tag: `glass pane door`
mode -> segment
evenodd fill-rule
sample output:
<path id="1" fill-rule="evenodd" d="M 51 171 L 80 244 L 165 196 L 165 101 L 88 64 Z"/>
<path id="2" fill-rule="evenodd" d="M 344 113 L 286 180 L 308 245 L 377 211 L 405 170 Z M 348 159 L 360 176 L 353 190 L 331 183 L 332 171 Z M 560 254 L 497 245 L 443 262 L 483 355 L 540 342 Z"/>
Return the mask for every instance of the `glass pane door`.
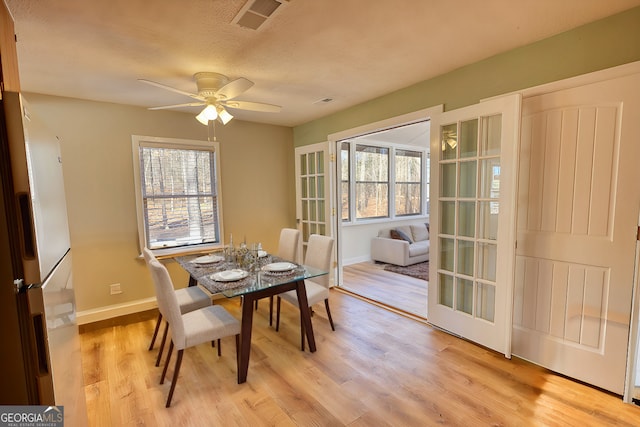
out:
<path id="1" fill-rule="evenodd" d="M 428 320 L 435 325 L 510 356 L 511 304 L 513 281 L 515 226 L 515 170 L 518 162 L 515 156 L 518 137 L 519 96 L 512 96 L 441 114 L 432 118 L 432 129 L 439 129 L 432 134 L 431 153 L 433 163 L 431 176 L 432 188 L 431 192 L 432 208 L 430 219 L 432 231 L 430 257 L 431 268 L 429 285 Z"/>
<path id="2" fill-rule="evenodd" d="M 440 253 L 439 274 L 438 280 L 440 290 L 438 303 L 471 316 L 493 322 L 495 299 L 496 243 L 499 208 L 500 178 L 501 114 L 453 123 L 441 126 L 441 144 L 443 155 L 439 162 L 441 196 L 437 199 L 443 216 L 439 224 Z"/>
<path id="3" fill-rule="evenodd" d="M 332 235 L 329 222 L 330 215 L 329 196 L 328 191 L 330 183 L 328 144 L 316 144 L 308 146 L 296 148 L 296 171 L 297 215 L 298 227 L 301 231 L 303 247 L 303 256 L 306 251 L 306 247 L 310 234 Z"/>

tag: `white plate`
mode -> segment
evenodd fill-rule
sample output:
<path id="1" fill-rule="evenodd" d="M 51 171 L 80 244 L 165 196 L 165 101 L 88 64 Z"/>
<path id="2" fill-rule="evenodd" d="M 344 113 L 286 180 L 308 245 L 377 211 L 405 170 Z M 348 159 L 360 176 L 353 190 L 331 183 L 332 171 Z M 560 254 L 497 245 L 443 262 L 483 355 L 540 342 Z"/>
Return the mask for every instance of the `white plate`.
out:
<path id="1" fill-rule="evenodd" d="M 273 272 L 280 272 L 292 270 L 296 268 L 296 264 L 293 264 L 289 262 L 278 262 L 274 263 L 268 264 L 263 267 L 263 270 Z"/>
<path id="2" fill-rule="evenodd" d="M 210 276 L 213 280 L 222 282 L 235 281 L 240 280 L 248 276 L 248 272 L 238 269 L 232 269 L 234 270 L 229 270 L 216 273 Z"/>
<path id="3" fill-rule="evenodd" d="M 224 260 L 224 257 L 217 255 L 206 255 L 194 259 L 190 262 L 200 264 L 207 264 L 216 263 L 221 261 Z"/>

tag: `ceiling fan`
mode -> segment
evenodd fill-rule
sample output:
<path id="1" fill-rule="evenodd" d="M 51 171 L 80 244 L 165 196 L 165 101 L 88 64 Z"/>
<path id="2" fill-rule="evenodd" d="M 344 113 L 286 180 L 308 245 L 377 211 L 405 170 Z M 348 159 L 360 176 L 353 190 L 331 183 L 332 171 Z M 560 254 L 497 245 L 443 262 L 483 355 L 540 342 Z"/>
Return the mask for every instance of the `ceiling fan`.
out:
<path id="1" fill-rule="evenodd" d="M 196 118 L 201 124 L 208 125 L 209 121 L 219 120 L 222 124 L 227 124 L 233 117 L 225 108 L 265 112 L 280 112 L 281 106 L 256 102 L 233 100 L 238 96 L 245 92 L 255 84 L 249 80 L 242 77 L 232 80 L 221 74 L 213 72 L 199 72 L 193 75 L 197 86 L 197 94 L 188 92 L 149 80 L 139 79 L 139 81 L 193 98 L 196 102 L 154 107 L 150 107 L 149 110 L 156 110 L 198 106 L 205 106 Z"/>

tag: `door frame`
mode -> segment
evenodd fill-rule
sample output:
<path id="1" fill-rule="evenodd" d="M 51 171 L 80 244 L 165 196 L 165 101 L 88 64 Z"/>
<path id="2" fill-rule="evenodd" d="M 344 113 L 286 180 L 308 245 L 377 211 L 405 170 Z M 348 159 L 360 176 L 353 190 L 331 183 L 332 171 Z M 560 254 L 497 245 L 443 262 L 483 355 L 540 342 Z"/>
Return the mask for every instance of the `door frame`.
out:
<path id="1" fill-rule="evenodd" d="M 431 116 L 444 112 L 444 104 L 434 106 L 401 115 L 378 121 L 330 134 L 327 136 L 331 149 L 332 155 L 334 160 L 332 164 L 334 170 L 332 190 L 334 195 L 333 204 L 336 209 L 341 206 L 340 193 L 339 185 L 341 181 L 339 174 L 341 169 L 340 159 L 337 153 L 341 152 L 338 146 L 339 141 L 390 128 L 423 120 L 430 120 Z M 337 264 L 336 269 L 335 284 L 342 285 L 343 273 L 342 247 L 341 242 L 343 234 L 341 216 L 336 213 L 333 216 L 335 221 L 332 228 L 335 230 L 336 246 L 336 256 Z"/>

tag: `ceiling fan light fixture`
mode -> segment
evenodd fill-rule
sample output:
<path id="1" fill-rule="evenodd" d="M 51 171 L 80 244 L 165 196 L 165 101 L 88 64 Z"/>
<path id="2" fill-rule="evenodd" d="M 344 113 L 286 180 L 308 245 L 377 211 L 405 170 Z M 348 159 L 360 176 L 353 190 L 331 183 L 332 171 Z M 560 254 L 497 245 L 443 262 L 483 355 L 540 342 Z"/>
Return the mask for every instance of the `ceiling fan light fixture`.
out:
<path id="1" fill-rule="evenodd" d="M 196 117 L 197 120 L 204 125 L 207 125 L 209 121 L 215 120 L 218 116 L 218 112 L 216 111 L 216 107 L 210 104 L 205 107 Z"/>
<path id="2" fill-rule="evenodd" d="M 225 125 L 230 121 L 234 118 L 233 117 L 223 106 L 219 105 L 217 108 L 218 120 L 222 122 L 223 125 Z"/>

